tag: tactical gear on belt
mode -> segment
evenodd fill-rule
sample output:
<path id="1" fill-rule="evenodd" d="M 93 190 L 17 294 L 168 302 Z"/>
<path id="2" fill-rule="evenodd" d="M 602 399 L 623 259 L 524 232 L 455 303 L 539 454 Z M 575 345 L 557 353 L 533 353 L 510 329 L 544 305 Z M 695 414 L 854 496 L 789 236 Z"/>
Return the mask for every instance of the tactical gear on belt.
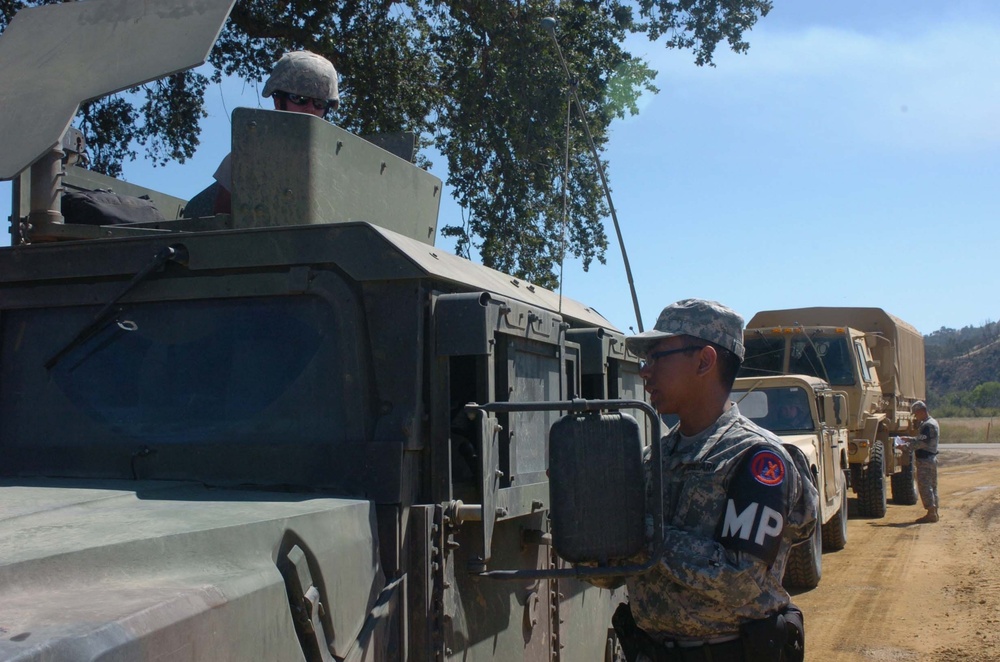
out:
<path id="1" fill-rule="evenodd" d="M 750 622 L 741 627 L 739 635 L 717 637 L 700 641 L 667 641 L 661 643 L 637 626 L 634 620 L 628 603 L 621 603 L 612 617 L 612 624 L 626 658 L 629 662 L 638 661 L 640 655 L 654 662 L 802 662 L 804 658 L 804 628 L 801 610 L 791 604 L 783 611 L 762 619 Z"/>

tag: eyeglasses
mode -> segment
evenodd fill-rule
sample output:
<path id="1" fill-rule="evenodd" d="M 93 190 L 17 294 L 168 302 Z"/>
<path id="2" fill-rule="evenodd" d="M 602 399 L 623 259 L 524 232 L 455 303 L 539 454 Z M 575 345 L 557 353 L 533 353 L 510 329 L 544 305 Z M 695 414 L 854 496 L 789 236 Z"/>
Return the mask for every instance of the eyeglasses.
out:
<path id="1" fill-rule="evenodd" d="M 280 91 L 273 94 L 285 99 L 291 103 L 298 106 L 303 106 L 311 103 L 314 108 L 318 110 L 327 110 L 335 106 L 333 103 L 324 99 L 319 99 L 307 97 L 286 92 Z"/>
<path id="2" fill-rule="evenodd" d="M 659 359 L 674 354 L 694 351 L 703 349 L 704 345 L 702 346 L 687 346 L 670 350 L 665 350 L 648 354 L 644 360 L 640 360 L 640 370 L 650 367 Z"/>

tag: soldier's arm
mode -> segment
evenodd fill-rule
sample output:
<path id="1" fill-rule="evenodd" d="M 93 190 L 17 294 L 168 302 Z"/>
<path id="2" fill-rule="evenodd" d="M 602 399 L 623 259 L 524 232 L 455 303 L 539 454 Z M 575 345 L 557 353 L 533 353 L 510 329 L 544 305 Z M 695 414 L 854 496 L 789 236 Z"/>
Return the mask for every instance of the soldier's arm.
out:
<path id="1" fill-rule="evenodd" d="M 727 604 L 741 604 L 755 599 L 764 588 L 769 574 L 780 553 L 787 553 L 788 546 L 781 543 L 789 534 L 798 535 L 815 524 L 816 500 L 802 502 L 803 492 L 797 470 L 782 454 L 765 446 L 749 452 L 734 473 L 714 537 L 710 538 L 673 527 L 666 527 L 665 538 L 667 552 L 661 563 L 676 582 L 710 599 Z"/>

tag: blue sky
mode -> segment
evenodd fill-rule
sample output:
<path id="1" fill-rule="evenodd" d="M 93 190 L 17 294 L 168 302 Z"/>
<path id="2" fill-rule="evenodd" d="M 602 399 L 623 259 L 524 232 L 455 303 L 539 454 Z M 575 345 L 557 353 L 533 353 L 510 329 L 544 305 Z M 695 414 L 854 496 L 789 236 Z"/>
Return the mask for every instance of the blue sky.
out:
<path id="1" fill-rule="evenodd" d="M 879 306 L 915 325 L 923 333 L 998 319 L 1000 224 L 1000 4 L 987 0 L 838 0 L 834 2 L 775 0 L 775 8 L 749 35 L 749 54 L 717 53 L 715 68 L 696 68 L 691 55 L 634 38 L 629 47 L 657 69 L 660 94 L 643 97 L 641 115 L 614 123 L 607 151 L 613 197 L 628 251 L 645 327 L 651 328 L 662 306 L 692 296 L 721 300 L 748 318 L 758 310 L 804 306 Z M 139 161 L 126 165 L 125 178 L 182 197 L 200 191 L 229 147 L 228 113 L 237 105 L 257 105 L 257 91 L 236 81 L 210 89 L 210 112 L 197 155 L 186 164 L 155 168 Z M 565 268 L 564 293 L 596 308 L 620 328 L 638 330 L 619 250 L 610 221 L 608 262 L 585 271 L 570 262 Z M 460 209 L 446 199 L 438 226 L 460 221 Z M 10 183 L 0 183 L 0 219 L 9 216 Z"/>

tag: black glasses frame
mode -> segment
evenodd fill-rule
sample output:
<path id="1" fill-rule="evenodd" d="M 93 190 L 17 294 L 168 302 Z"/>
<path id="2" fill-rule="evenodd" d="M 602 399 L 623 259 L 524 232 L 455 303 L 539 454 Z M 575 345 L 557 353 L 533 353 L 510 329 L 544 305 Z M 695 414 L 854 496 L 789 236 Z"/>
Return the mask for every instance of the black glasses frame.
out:
<path id="1" fill-rule="evenodd" d="M 703 349 L 705 345 L 699 346 L 687 346 L 675 349 L 655 352 L 648 354 L 647 357 L 639 361 L 640 369 L 644 369 L 654 363 L 659 359 L 670 355 L 680 353 Z"/>
<path id="2" fill-rule="evenodd" d="M 327 100 L 308 97 L 287 92 L 281 91 L 275 91 L 274 95 L 284 99 L 297 106 L 303 106 L 311 103 L 315 109 L 327 111 L 335 108 L 335 104 Z"/>

